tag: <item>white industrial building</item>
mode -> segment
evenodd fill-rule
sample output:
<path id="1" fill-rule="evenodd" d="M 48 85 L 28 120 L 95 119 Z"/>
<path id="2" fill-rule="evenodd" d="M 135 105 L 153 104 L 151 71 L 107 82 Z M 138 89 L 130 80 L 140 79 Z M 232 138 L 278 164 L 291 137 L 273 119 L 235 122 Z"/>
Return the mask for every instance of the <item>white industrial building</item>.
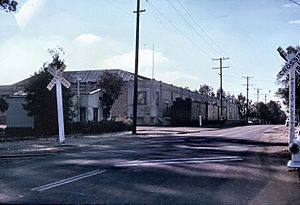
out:
<path id="1" fill-rule="evenodd" d="M 190 99 L 193 104 L 192 117 L 198 119 L 198 115 L 202 115 L 202 119 L 208 121 L 215 121 L 220 120 L 220 100 L 215 97 L 208 96 L 163 82 L 141 76 L 139 76 L 138 89 L 138 94 L 137 121 L 139 125 L 165 125 L 170 124 L 172 108 L 173 104 L 176 99 Z M 64 76 L 71 84 L 70 89 L 74 96 L 74 108 L 77 114 L 73 120 L 85 122 L 90 121 L 100 121 L 103 119 L 102 114 L 102 109 L 101 105 L 102 95 L 101 89 L 97 85 L 97 81 L 101 78 L 102 72 L 107 71 L 117 73 L 125 82 L 122 94 L 112 107 L 111 114 L 111 118 L 128 118 L 132 117 L 133 107 L 133 84 L 134 74 L 120 69 L 112 70 L 95 70 L 73 71 L 65 71 Z M 31 79 L 29 78 L 12 85 L 4 86 L 0 86 L 0 96 L 5 97 L 10 105 L 6 115 L 10 115 L 11 111 L 14 107 L 17 101 L 24 104 L 24 90 L 26 83 Z M 223 106 L 223 117 L 227 120 L 234 120 L 238 119 L 238 109 L 234 102 L 230 102 L 224 99 Z M 22 120 L 28 120 L 26 115 L 16 115 L 17 113 L 12 112 L 16 118 L 25 118 Z M 13 122 L 7 121 L 7 126 L 18 126 L 17 121 Z M 9 119 L 10 116 L 5 116 Z"/>

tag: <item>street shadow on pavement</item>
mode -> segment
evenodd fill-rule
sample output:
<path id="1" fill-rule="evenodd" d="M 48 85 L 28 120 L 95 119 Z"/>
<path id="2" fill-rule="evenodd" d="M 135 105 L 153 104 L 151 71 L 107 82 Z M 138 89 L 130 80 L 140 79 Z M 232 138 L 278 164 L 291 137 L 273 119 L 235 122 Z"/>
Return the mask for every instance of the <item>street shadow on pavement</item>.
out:
<path id="1" fill-rule="evenodd" d="M 30 192 L 20 199 L 7 201 L 11 203 L 36 203 L 49 204 L 49 196 L 53 196 L 54 203 L 85 203 L 92 204 L 96 203 L 113 204 L 219 204 L 287 204 L 296 198 L 291 189 L 299 189 L 299 183 L 292 182 L 290 178 L 283 175 L 285 166 L 290 154 L 285 149 L 287 143 L 277 142 L 267 142 L 248 139 L 233 139 L 224 137 L 206 136 L 165 136 L 161 138 L 152 138 L 130 137 L 124 138 L 118 141 L 109 141 L 105 142 L 99 141 L 84 151 L 66 153 L 58 158 L 54 155 L 46 158 L 47 164 L 36 160 L 34 168 L 23 161 L 13 177 L 8 174 L 16 167 L 8 164 L 6 168 L 7 174 L 1 173 L 1 177 L 7 177 L 6 181 L 2 179 L 0 187 L 5 187 L 9 190 L 14 190 L 18 180 L 25 182 L 24 174 L 30 177 L 39 175 L 41 178 L 27 182 L 27 189 L 52 182 L 57 181 L 57 176 L 64 178 L 70 177 L 75 170 L 84 171 L 99 169 L 106 169 L 105 173 L 87 180 L 83 180 L 78 183 L 66 184 L 63 189 L 51 189 L 46 192 Z M 275 187 L 262 195 L 268 186 Z M 51 173 L 42 171 L 52 169 Z M 218 160 L 206 160 L 202 159 L 220 159 Z M 226 159 L 240 159 L 230 161 Z"/>

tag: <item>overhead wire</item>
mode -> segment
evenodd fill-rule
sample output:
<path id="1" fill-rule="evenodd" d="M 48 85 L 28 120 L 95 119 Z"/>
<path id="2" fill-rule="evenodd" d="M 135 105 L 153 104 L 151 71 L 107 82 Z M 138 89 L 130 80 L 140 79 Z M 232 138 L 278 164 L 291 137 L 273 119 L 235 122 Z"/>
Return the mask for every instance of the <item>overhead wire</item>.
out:
<path id="1" fill-rule="evenodd" d="M 134 15 L 129 12 L 121 7 L 117 5 L 110 0 L 105 1 L 107 2 L 111 5 L 117 9 L 121 11 L 125 14 L 129 15 L 130 17 L 135 18 Z"/>
<path id="2" fill-rule="evenodd" d="M 224 55 L 228 56 L 226 53 L 210 36 L 194 18 L 191 14 L 186 8 L 179 0 L 175 0 L 180 6 L 187 14 L 192 21 L 203 33 L 219 50 L 224 54 L 221 55 L 226 54 Z"/>
<path id="3" fill-rule="evenodd" d="M 300 6 L 300 3 L 297 2 L 292 0 L 288 0 L 291 2 L 299 6 Z"/>
<path id="4" fill-rule="evenodd" d="M 187 40 L 193 44 L 195 46 L 204 54 L 210 57 L 211 58 L 213 58 L 212 55 L 211 55 L 206 51 L 199 46 L 198 43 L 197 43 L 191 38 L 183 33 L 174 23 L 170 20 L 155 6 L 150 1 L 146 0 L 147 3 L 155 10 L 156 10 L 156 12 L 166 20 L 175 30 Z"/>
<path id="5" fill-rule="evenodd" d="M 221 52 L 218 51 L 216 52 L 222 55 L 229 56 L 227 52 L 220 46 L 218 44 L 208 33 L 195 19 L 191 13 L 189 11 L 179 0 L 175 0 L 186 13 L 191 20 L 198 28 L 206 37 L 208 40 L 205 40 L 207 39 L 204 39 L 207 44 L 211 47 L 212 47 L 211 43 Z M 235 60 L 231 58 L 229 62 L 229 63 L 233 68 L 237 68 L 238 66 L 237 67 L 233 61 Z M 241 76 L 242 76 L 242 73 L 237 74 Z M 214 48 L 212 49 L 215 51 L 217 50 Z M 210 42 L 212 42 L 210 43 L 209 44 L 208 39 Z M 170 2 L 170 0 L 167 1 Z M 199 33 L 198 31 L 197 33 Z"/>
<path id="6" fill-rule="evenodd" d="M 175 0 L 178 4 L 185 12 L 191 21 L 191 22 L 188 20 L 170 0 L 167 0 L 167 1 L 183 20 L 186 24 L 189 27 L 204 41 L 205 41 L 208 46 L 217 53 L 223 55 L 228 56 L 226 51 L 219 46 L 218 44 L 195 19 L 191 13 L 188 10 L 179 0 Z M 171 26 L 181 35 L 195 46 L 203 53 L 212 58 L 212 56 L 206 51 L 201 48 L 198 43 L 197 43 L 189 36 L 188 36 L 182 31 L 165 15 L 152 3 L 148 0 L 145 1 L 150 5 L 150 6 L 156 15 L 160 16 Z M 238 66 L 232 61 L 234 61 L 231 57 L 231 61 L 228 63 L 235 69 L 231 69 L 230 73 L 233 74 L 231 77 L 240 78 L 244 75 L 240 69 L 238 69 Z M 199 32 L 200 30 L 204 35 L 204 36 Z M 196 25 L 196 29 L 194 25 Z"/>
<path id="7" fill-rule="evenodd" d="M 156 19 L 157 21 L 158 19 L 159 24 L 161 24 L 166 30 L 170 31 L 170 28 L 168 28 L 165 22 L 161 19 L 160 15 L 155 9 L 151 9 L 151 10 L 153 13 Z"/>
<path id="8" fill-rule="evenodd" d="M 217 49 L 212 46 L 210 42 L 209 42 L 204 38 L 203 37 L 199 32 L 185 17 L 176 7 L 170 0 L 167 0 L 168 2 L 171 6 L 178 14 L 191 29 L 203 40 L 205 41 L 207 45 L 217 53 L 221 55 L 223 55 L 222 53 L 217 50 Z M 200 27 L 202 31 L 203 32 L 204 32 L 208 38 L 216 44 L 209 36 L 200 26 L 201 25 L 197 24 L 199 28 Z M 188 13 L 187 9 L 185 9 L 185 8 L 181 3 L 177 1 L 186 12 Z M 197 23 L 190 14 L 190 18 L 193 19 L 194 23 Z M 233 77 L 237 78 L 235 77 L 238 76 L 243 76 L 239 74 L 237 74 L 237 75 Z"/>
<path id="9" fill-rule="evenodd" d="M 224 54 L 222 54 L 216 49 L 204 38 L 203 37 L 199 32 L 185 17 L 174 5 L 170 0 L 167 0 L 168 2 L 171 6 L 179 15 L 190 28 L 203 40 L 204 40 L 209 47 L 217 53 L 222 55 Z M 177 2 L 179 3 L 178 0 Z"/>

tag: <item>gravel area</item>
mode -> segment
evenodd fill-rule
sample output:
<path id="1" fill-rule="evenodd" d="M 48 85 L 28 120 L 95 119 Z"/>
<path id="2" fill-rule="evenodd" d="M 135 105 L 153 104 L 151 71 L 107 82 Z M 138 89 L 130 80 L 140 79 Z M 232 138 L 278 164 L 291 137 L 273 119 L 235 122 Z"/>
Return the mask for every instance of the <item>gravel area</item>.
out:
<path id="1" fill-rule="evenodd" d="M 42 154 L 46 154 L 63 151 L 67 149 L 84 147 L 89 146 L 100 141 L 102 141 L 121 136 L 127 136 L 131 133 L 127 132 L 120 132 L 118 133 L 112 133 L 96 135 L 70 135 L 65 137 L 65 143 L 61 145 L 58 140 L 58 136 L 53 136 L 45 138 L 29 137 L 15 137 L 7 138 L 9 137 L 4 138 L 4 137 L 0 138 L 0 157 L 4 157 L 20 155 Z"/>

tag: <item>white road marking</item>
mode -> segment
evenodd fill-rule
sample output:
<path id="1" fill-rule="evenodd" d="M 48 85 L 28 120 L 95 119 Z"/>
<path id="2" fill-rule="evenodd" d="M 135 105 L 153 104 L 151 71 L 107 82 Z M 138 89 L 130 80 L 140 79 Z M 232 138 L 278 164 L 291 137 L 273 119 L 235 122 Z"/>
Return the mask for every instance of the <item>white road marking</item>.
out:
<path id="1" fill-rule="evenodd" d="M 89 177 L 106 172 L 106 170 L 93 170 L 95 171 L 88 172 L 83 174 L 68 178 L 51 183 L 41 186 L 31 189 L 31 191 L 39 191 L 39 192 L 43 191 L 60 186 L 66 184 L 83 179 Z"/>
<path id="2" fill-rule="evenodd" d="M 210 132 L 205 133 L 207 132 L 205 132 L 201 133 L 201 136 L 215 136 L 219 137 L 232 136 L 238 136 L 242 134 L 246 134 L 256 131 L 261 127 L 251 127 L 245 130 L 240 129 L 242 128 L 235 128 L 231 130 L 219 130 L 215 131 L 215 134 L 214 134 Z M 218 133 L 222 132 L 221 133 L 221 134 Z"/>
<path id="3" fill-rule="evenodd" d="M 218 162 L 237 161 L 242 161 L 243 159 L 237 156 L 226 156 L 222 157 L 217 157 L 197 158 L 184 158 L 170 159 L 150 160 L 139 160 L 131 161 L 127 163 L 119 164 L 118 164 L 114 166 L 121 167 L 140 166 L 162 165 L 171 164 L 175 164 L 194 163 L 209 163 Z"/>
<path id="4" fill-rule="evenodd" d="M 224 134 L 213 135 L 215 134 L 212 135 L 214 136 L 224 136 L 240 133 L 244 133 L 240 130 L 236 130 L 226 131 L 222 130 L 224 131 L 220 132 Z M 212 134 L 213 133 L 209 133 L 211 136 Z"/>

